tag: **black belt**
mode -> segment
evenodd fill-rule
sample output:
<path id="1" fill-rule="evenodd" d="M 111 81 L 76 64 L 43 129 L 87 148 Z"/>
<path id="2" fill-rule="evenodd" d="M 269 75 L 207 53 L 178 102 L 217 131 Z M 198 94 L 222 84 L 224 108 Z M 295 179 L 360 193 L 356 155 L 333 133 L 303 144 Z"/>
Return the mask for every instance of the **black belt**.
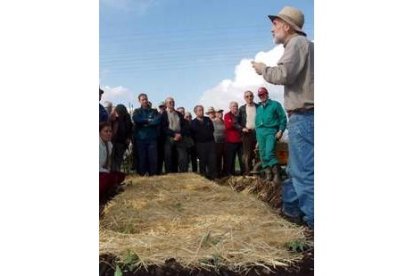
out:
<path id="1" fill-rule="evenodd" d="M 313 112 L 314 110 L 314 108 L 298 108 L 300 109 L 288 110 L 287 113 L 289 117 L 293 114 L 295 113 L 298 114 L 309 112 Z"/>

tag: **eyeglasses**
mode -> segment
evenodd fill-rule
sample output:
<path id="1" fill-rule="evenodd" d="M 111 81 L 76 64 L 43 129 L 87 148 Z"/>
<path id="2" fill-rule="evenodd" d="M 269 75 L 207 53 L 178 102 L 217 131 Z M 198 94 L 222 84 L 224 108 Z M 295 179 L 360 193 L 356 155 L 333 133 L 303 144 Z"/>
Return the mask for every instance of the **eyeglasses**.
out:
<path id="1" fill-rule="evenodd" d="M 255 96 L 251 95 L 246 95 L 245 98 L 253 98 Z"/>
<path id="2" fill-rule="evenodd" d="M 262 93 L 264 94 L 260 94 L 257 96 L 262 97 L 266 96 L 266 93 Z"/>

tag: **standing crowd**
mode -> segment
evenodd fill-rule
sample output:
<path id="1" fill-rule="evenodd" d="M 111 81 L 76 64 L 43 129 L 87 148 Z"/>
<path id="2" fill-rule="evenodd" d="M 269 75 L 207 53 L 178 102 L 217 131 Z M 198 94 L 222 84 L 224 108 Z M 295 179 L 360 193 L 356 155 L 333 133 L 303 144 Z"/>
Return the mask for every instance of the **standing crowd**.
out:
<path id="1" fill-rule="evenodd" d="M 120 172 L 124 154 L 132 143 L 133 170 L 141 176 L 146 175 L 150 176 L 168 173 L 196 172 L 210 179 L 239 174 L 249 175 L 256 161 L 254 150 L 259 147 L 263 167 L 267 173 L 268 180 L 272 180 L 271 173 L 279 176 L 275 150 L 276 140 L 280 139 L 286 127 L 286 115 L 280 103 L 269 99 L 267 88 L 261 87 L 258 91 L 258 95 L 261 100 L 260 104 L 254 103 L 254 92 L 245 90 L 244 95 L 246 103 L 239 108 L 238 102 L 230 102 L 228 112 L 224 114 L 223 110 L 210 107 L 206 111 L 202 105 L 196 105 L 193 109 L 195 118 L 182 107 L 175 108 L 175 100 L 170 96 L 158 105 L 158 109 L 152 107 L 147 94 L 142 93 L 138 95 L 138 101 L 141 107 L 134 110 L 131 117 L 124 105 L 120 104 L 111 109 L 103 107 L 100 103 L 100 132 L 111 133 L 111 138 L 103 138 L 101 133 L 100 141 L 102 150 L 100 168 L 106 169 L 110 168 L 110 172 Z M 103 90 L 99 89 L 99 97 L 103 95 Z M 111 157 L 107 158 L 107 147 Z M 235 165 L 238 158 L 238 167 Z M 104 140 L 109 142 L 106 146 Z"/>
<path id="2" fill-rule="evenodd" d="M 164 173 L 173 173 L 196 172 L 210 179 L 237 174 L 249 175 L 257 161 L 254 149 L 258 148 L 261 167 L 265 174 L 266 180 L 281 184 L 279 161 L 276 156 L 276 144 L 288 127 L 289 134 L 289 162 L 287 170 L 289 177 L 282 185 L 282 213 L 285 217 L 294 221 L 301 220 L 313 229 L 313 110 L 314 106 L 313 93 L 313 43 L 309 41 L 303 31 L 304 17 L 300 10 L 290 7 L 285 7 L 276 15 L 269 17 L 273 25 L 272 30 L 273 38 L 277 44 L 283 44 L 285 51 L 276 66 L 268 66 L 263 63 L 251 62 L 255 71 L 271 84 L 284 85 L 284 109 L 278 101 L 270 99 L 268 91 L 264 86 L 257 90 L 258 102 L 254 101 L 255 93 L 249 90 L 244 92 L 245 104 L 239 107 L 238 102 L 230 102 L 228 113 L 210 106 L 206 111 L 202 105 L 196 105 L 193 109 L 195 118 L 182 107 L 175 108 L 175 98 L 169 97 L 159 104 L 157 109 L 152 107 L 147 94 L 142 93 L 137 96 L 141 107 L 134 110 L 131 116 L 123 104 L 105 109 L 100 103 L 99 115 L 100 153 L 99 159 L 100 183 L 100 196 L 113 186 L 123 182 L 125 175 L 120 171 L 125 151 L 132 143 L 133 153 L 133 168 L 138 174 L 151 176 Z M 100 100 L 104 90 L 99 89 Z M 237 157 L 239 170 L 235 170 Z M 290 119 L 288 125 L 286 113 Z"/>

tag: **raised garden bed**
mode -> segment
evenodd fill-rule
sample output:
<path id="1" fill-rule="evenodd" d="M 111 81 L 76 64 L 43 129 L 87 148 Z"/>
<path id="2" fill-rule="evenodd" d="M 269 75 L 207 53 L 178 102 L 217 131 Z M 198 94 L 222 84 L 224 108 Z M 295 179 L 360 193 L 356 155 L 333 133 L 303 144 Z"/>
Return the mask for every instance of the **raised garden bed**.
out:
<path id="1" fill-rule="evenodd" d="M 228 179 L 217 184 L 195 174 L 173 174 L 159 177 L 129 177 L 124 191 L 111 200 L 104 209 L 100 222 L 100 275 L 180 275 L 313 275 L 313 257 L 310 251 L 302 251 L 312 244 L 305 236 L 305 228 L 296 226 L 277 215 L 276 210 L 258 198 L 260 182 L 253 185 L 257 189 L 247 189 L 248 185 L 238 193 L 235 185 Z M 272 191 L 278 191 L 275 186 Z"/>

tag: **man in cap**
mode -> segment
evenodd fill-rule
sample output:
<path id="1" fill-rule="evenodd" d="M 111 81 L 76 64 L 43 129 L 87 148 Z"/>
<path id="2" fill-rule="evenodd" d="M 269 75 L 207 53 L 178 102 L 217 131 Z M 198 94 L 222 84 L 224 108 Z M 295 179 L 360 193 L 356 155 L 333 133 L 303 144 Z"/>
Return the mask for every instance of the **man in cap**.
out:
<path id="1" fill-rule="evenodd" d="M 108 113 L 103 105 L 99 103 L 99 123 L 105 122 L 108 121 Z M 104 92 L 99 86 L 99 101 L 101 101 L 102 97 L 102 95 Z"/>
<path id="2" fill-rule="evenodd" d="M 244 92 L 244 97 L 246 104 L 242 105 L 239 109 L 239 122 L 242 128 L 242 135 L 241 135 L 243 147 L 243 153 L 242 157 L 245 168 L 245 174 L 248 176 L 252 168 L 252 163 L 254 155 L 254 150 L 257 142 L 256 139 L 255 122 L 256 114 L 256 110 L 258 106 L 254 101 L 254 96 L 252 91 L 248 90 Z"/>
<path id="3" fill-rule="evenodd" d="M 159 103 L 158 107 L 158 111 L 161 115 L 164 111 L 165 113 L 166 107 L 165 102 L 163 101 Z"/>
<path id="4" fill-rule="evenodd" d="M 313 68 L 314 56 L 313 43 L 307 39 L 306 35 L 302 29 L 304 22 L 304 14 L 299 10 L 292 7 L 285 7 L 276 15 L 268 16 L 272 22 L 272 32 L 274 40 L 277 44 L 283 44 L 285 51 L 275 67 L 252 61 L 252 65 L 257 73 L 270 83 L 278 85 L 284 85 L 284 105 L 289 117 L 289 159 L 288 172 L 291 178 L 283 186 L 283 205 L 282 210 L 283 214 L 293 219 L 302 218 L 313 229 L 314 215 L 314 207 L 313 203 L 314 195 L 314 117 L 313 113 L 314 103 L 314 73 Z"/>
<path id="5" fill-rule="evenodd" d="M 217 109 L 219 110 L 215 110 L 215 115 L 213 120 L 214 129 L 214 133 L 213 133 L 215 141 L 216 147 L 216 152 L 217 162 L 216 160 L 217 168 L 217 173 L 219 177 L 221 177 L 225 175 L 225 171 L 224 164 L 226 164 L 225 145 L 225 127 L 223 117 L 223 109 Z"/>
<path id="6" fill-rule="evenodd" d="M 257 109 L 255 121 L 256 129 L 256 135 L 259 147 L 259 153 L 261 161 L 261 165 L 266 174 L 266 180 L 271 181 L 273 176 L 273 181 L 277 184 L 281 185 L 280 172 L 276 155 L 276 142 L 281 138 L 286 127 L 286 116 L 282 106 L 279 102 L 269 99 L 269 95 L 267 89 L 261 86 L 258 90 L 258 96 L 261 102 Z"/>
<path id="7" fill-rule="evenodd" d="M 215 107 L 210 106 L 207 111 L 206 114 L 207 115 L 209 116 L 210 120 L 214 121 L 214 120 L 216 116 L 216 112 L 214 108 Z"/>

